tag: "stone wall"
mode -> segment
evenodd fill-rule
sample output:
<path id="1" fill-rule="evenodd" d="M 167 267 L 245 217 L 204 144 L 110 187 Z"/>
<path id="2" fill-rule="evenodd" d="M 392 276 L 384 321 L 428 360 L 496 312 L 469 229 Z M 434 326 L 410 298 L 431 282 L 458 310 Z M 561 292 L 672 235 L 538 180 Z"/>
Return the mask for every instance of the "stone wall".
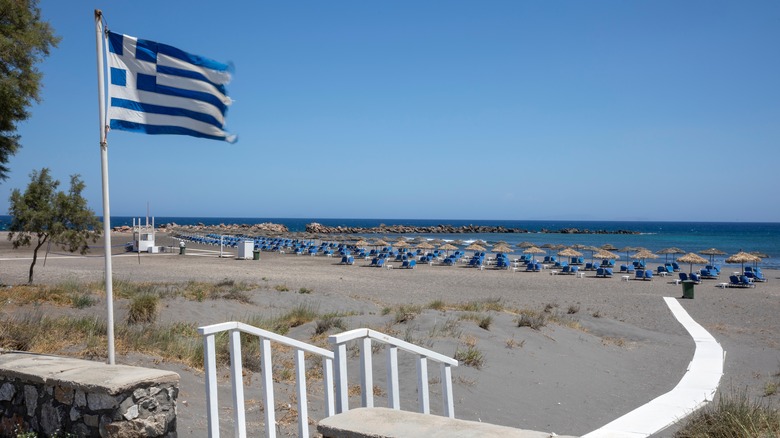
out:
<path id="1" fill-rule="evenodd" d="M 13 352 L 0 354 L 0 436 L 16 436 L 17 432 L 34 431 L 43 436 L 72 434 L 79 437 L 176 437 L 176 404 L 179 376 L 172 372 L 120 365 L 113 365 L 76 359 Z"/>

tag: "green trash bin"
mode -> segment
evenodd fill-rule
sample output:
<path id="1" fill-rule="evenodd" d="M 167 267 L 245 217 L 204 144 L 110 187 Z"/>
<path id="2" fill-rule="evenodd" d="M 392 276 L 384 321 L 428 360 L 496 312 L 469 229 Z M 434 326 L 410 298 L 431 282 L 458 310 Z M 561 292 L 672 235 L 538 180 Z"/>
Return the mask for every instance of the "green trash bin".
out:
<path id="1" fill-rule="evenodd" d="M 253 253 L 253 260 L 260 260 L 260 251 L 258 250 L 254 250 Z"/>
<path id="2" fill-rule="evenodd" d="M 683 295 L 682 298 L 687 299 L 694 299 L 694 288 L 695 282 L 693 281 L 683 281 L 682 284 Z"/>

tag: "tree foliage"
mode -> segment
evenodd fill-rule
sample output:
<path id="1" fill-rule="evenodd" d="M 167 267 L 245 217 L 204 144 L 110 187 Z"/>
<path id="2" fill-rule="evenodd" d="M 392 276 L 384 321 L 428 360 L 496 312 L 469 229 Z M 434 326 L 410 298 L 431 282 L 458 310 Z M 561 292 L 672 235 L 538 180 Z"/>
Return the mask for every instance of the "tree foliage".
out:
<path id="1" fill-rule="evenodd" d="M 18 188 L 13 190 L 10 197 L 10 209 L 9 213 L 12 217 L 8 237 L 15 248 L 34 245 L 33 258 L 30 268 L 28 282 L 33 283 L 33 273 L 39 249 L 49 241 L 70 252 L 88 253 L 88 241 L 96 242 L 101 234 L 101 223 L 87 204 L 81 193 L 85 186 L 78 175 L 71 176 L 70 187 L 67 193 L 57 190 L 60 182 L 51 177 L 49 169 L 44 168 L 39 172 L 34 170 L 30 175 L 31 180 L 23 194 Z"/>
<path id="2" fill-rule="evenodd" d="M 59 42 L 48 22 L 42 21 L 37 0 L 0 0 L 0 180 L 6 180 L 9 170 L 7 164 L 11 156 L 15 154 L 20 146 L 20 138 L 16 131 L 17 123 L 29 118 L 28 107 L 35 101 L 40 101 L 40 85 L 42 74 L 35 66 L 49 54 L 50 49 Z"/>

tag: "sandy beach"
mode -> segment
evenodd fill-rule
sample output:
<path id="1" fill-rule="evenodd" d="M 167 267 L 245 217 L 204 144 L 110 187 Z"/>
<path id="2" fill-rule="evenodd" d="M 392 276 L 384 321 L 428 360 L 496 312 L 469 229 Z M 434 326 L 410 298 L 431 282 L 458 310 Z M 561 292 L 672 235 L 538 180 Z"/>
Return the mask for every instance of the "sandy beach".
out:
<path id="1" fill-rule="evenodd" d="M 685 372 L 694 351 L 694 342 L 673 316 L 662 298 L 682 296 L 682 289 L 667 277 L 656 277 L 651 281 L 621 281 L 621 275 L 602 280 L 589 271 L 584 278 L 551 274 L 422 264 L 413 269 L 368 268 L 369 260 L 356 260 L 355 265 L 339 265 L 339 258 L 301 256 L 263 252 L 259 261 L 217 257 L 218 248 L 188 244 L 186 256 L 178 255 L 178 241 L 158 233 L 158 244 L 174 246 L 173 253 L 139 255 L 121 252 L 121 244 L 130 240 L 131 234 L 116 234 L 112 239 L 116 249 L 113 265 L 114 279 L 135 282 L 183 283 L 190 281 L 216 282 L 226 279 L 257 284 L 249 304 L 228 300 L 191 301 L 179 297 L 164 301 L 157 324 L 183 321 L 203 325 L 247 318 L 254 315 L 272 317 L 304 303 L 321 313 L 340 312 L 348 329 L 368 327 L 404 338 L 451 357 L 465 343 L 471 343 L 485 355 L 481 369 L 463 365 L 453 369 L 456 418 L 569 435 L 583 435 L 672 389 Z M 739 265 L 726 265 L 720 280 L 706 280 L 695 288 L 695 300 L 679 300 L 686 311 L 715 337 L 727 353 L 719 392 L 747 389 L 752 396 L 762 397 L 766 382 L 777 381 L 780 368 L 780 271 L 764 271 L 769 281 L 750 289 L 717 288 L 716 283 L 728 280 L 728 272 L 739 270 Z M 179 436 L 205 436 L 205 397 L 202 373 L 179 364 L 133 354 L 118 357 L 118 362 L 171 369 L 182 375 L 179 409 Z M 42 253 L 35 270 L 35 282 L 46 284 L 75 280 L 90 282 L 103 280 L 104 260 L 100 250 L 83 257 L 52 251 L 43 266 Z M 13 250 L 4 233 L 0 237 L 0 283 L 9 285 L 26 283 L 31 250 Z M 0 318 L 9 319 L 27 312 L 42 311 L 48 314 L 99 315 L 105 311 L 104 303 L 85 309 L 48 305 L 19 306 L 11 300 L 0 305 Z M 518 311 L 546 311 L 569 323 L 550 323 L 538 330 L 517 326 Z M 503 309 L 477 312 L 492 319 L 487 331 L 455 306 L 469 302 L 498 302 Z M 428 309 L 401 323 L 386 309 L 406 305 L 426 306 L 440 299 L 445 309 Z M 288 335 L 311 343 L 314 321 L 292 329 Z M 124 321 L 128 302 L 117 299 L 115 321 Z M 261 398 L 250 386 L 247 397 Z M 671 436 L 669 428 L 656 436 Z M 377 405 L 384 406 L 384 400 L 378 396 Z M 383 363 L 381 352 L 374 363 Z M 403 408 L 414 411 L 414 403 Z"/>

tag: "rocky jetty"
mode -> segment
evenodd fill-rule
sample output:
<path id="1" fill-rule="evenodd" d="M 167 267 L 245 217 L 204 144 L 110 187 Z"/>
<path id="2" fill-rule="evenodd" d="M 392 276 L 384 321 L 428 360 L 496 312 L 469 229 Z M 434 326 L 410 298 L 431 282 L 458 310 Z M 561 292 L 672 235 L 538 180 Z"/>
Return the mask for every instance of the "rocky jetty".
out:
<path id="1" fill-rule="evenodd" d="M 340 226 L 330 227 L 315 222 L 306 225 L 306 232 L 322 234 L 441 234 L 506 233 L 547 233 L 570 234 L 640 234 L 636 231 L 626 230 L 597 230 L 570 228 L 566 228 L 558 230 L 543 229 L 536 231 L 518 228 L 510 228 L 499 226 L 485 226 L 473 225 L 455 226 L 443 224 L 432 226 L 421 226 L 387 225 L 381 224 L 377 227 L 344 227 Z"/>
<path id="2" fill-rule="evenodd" d="M 204 233 L 231 234 L 257 235 L 259 234 L 282 234 L 290 232 L 285 225 L 272 223 L 268 223 L 252 224 L 221 224 L 208 226 L 202 223 L 194 225 L 179 225 L 175 223 L 169 223 L 158 226 L 161 231 L 195 232 Z"/>

